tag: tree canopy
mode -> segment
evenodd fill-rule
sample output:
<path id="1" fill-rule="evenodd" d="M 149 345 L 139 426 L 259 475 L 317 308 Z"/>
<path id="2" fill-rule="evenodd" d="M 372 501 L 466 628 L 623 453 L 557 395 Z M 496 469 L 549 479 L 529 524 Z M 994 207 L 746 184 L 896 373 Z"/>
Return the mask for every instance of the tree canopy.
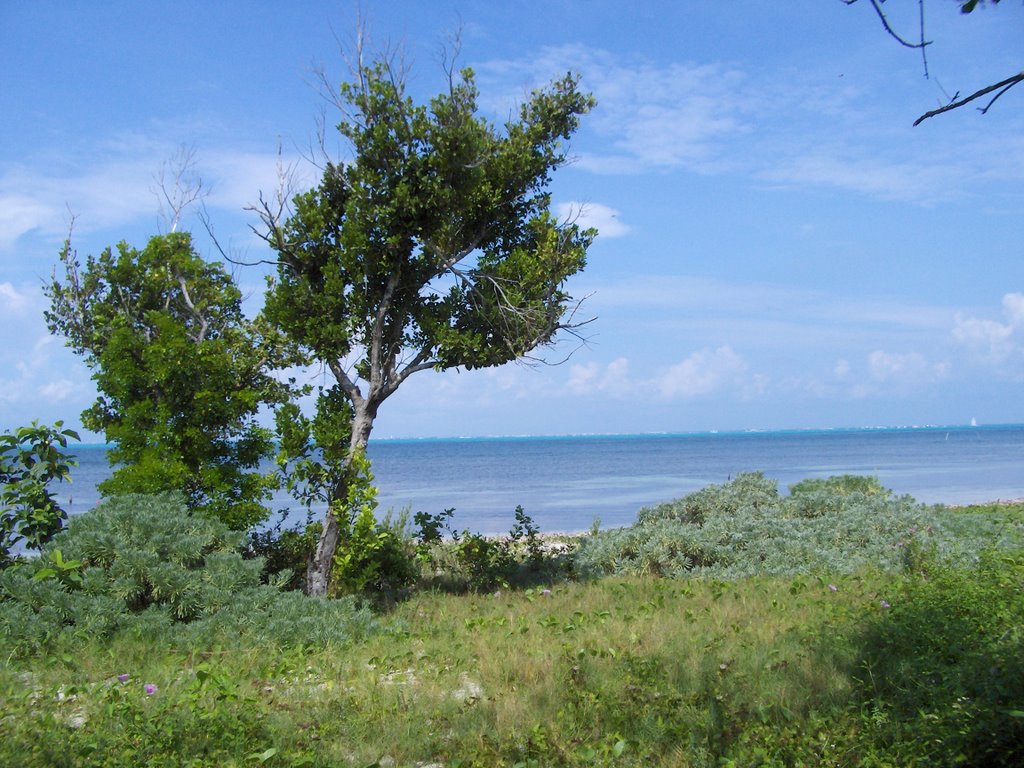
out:
<path id="1" fill-rule="evenodd" d="M 104 495 L 179 490 L 185 493 L 190 505 L 239 528 L 248 527 L 268 515 L 261 502 L 269 495 L 272 480 L 252 470 L 273 448 L 268 431 L 256 425 L 255 416 L 262 404 L 280 402 L 286 391 L 268 372 L 283 361 L 281 346 L 242 315 L 240 292 L 221 264 L 206 262 L 195 251 L 189 233 L 174 232 L 152 238 L 141 252 L 123 242 L 81 265 L 67 242 L 61 254 L 62 280 L 55 275 L 46 291 L 52 305 L 46 315 L 50 331 L 65 337 L 70 348 L 84 357 L 100 393 L 94 405 L 81 415 L 85 428 L 104 434 L 112 447 L 107 456 L 116 469 L 99 487 Z"/>
<path id="2" fill-rule="evenodd" d="M 577 76 L 569 75 L 532 94 L 500 129 L 478 114 L 477 91 L 472 70 L 448 71 L 448 88 L 425 105 L 413 103 L 402 76 L 386 59 L 358 65 L 353 81 L 341 85 L 339 102 L 345 114 L 337 128 L 352 150 L 350 162 L 327 162 L 318 186 L 294 198 L 292 211 L 261 199 L 262 235 L 278 255 L 279 270 L 268 288 L 264 313 L 273 323 L 331 372 L 334 382 L 321 391 L 315 422 L 303 426 L 296 408 L 289 411 L 292 455 L 308 459 L 314 430 L 325 461 L 313 474 L 325 488 L 331 505 L 308 577 L 307 589 L 323 594 L 339 536 L 337 521 L 354 480 L 351 461 L 366 444 L 380 405 L 413 373 L 430 369 L 490 367 L 519 359 L 554 341 L 559 330 L 573 330 L 576 304 L 565 288 L 565 280 L 582 269 L 594 232 L 556 219 L 550 209 L 550 174 L 566 162 L 565 145 L 595 101 L 580 90 Z"/>

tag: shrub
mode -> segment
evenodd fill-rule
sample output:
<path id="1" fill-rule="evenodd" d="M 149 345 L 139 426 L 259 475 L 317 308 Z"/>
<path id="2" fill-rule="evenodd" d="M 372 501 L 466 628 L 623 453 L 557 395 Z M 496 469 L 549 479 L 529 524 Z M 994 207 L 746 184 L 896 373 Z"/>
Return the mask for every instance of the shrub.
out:
<path id="1" fill-rule="evenodd" d="M 372 507 L 367 505 L 350 521 L 340 520 L 341 530 L 340 543 L 335 553 L 331 577 L 331 592 L 335 595 L 358 594 L 376 595 L 393 600 L 400 591 L 415 583 L 419 575 L 415 547 L 408 527 L 406 514 L 401 513 L 394 519 L 389 513 L 380 523 L 376 520 Z"/>
<path id="2" fill-rule="evenodd" d="M 188 512 L 182 496 L 171 493 L 154 496 L 130 496 L 113 499 L 78 517 L 36 559 L 0 573 L 0 641 L 14 652 L 33 651 L 60 639 L 72 641 L 76 636 L 103 639 L 122 631 L 172 643 L 235 645 L 251 634 L 284 645 L 344 642 L 352 635 L 369 631 L 371 618 L 348 600 L 332 602 L 305 600 L 281 592 L 277 585 L 261 584 L 262 561 L 243 559 L 239 550 L 245 534 L 231 531 L 220 521 Z"/>
<path id="3" fill-rule="evenodd" d="M 308 514 L 304 525 L 296 525 L 290 528 L 284 528 L 284 522 L 288 515 L 288 510 L 283 510 L 274 526 L 249 530 L 244 556 L 251 558 L 259 558 L 263 563 L 262 581 L 278 583 L 285 590 L 304 590 L 307 565 L 321 531 L 322 522 L 312 522 L 312 516 Z"/>
<path id="4" fill-rule="evenodd" d="M 742 475 L 726 484 L 705 488 L 684 498 L 640 511 L 636 525 L 602 532 L 583 539 L 575 555 L 575 570 L 586 577 L 612 574 L 697 575 L 731 579 L 756 574 L 789 575 L 814 571 L 853 572 L 872 565 L 898 571 L 909 559 L 926 555 L 944 561 L 965 560 L 981 547 L 998 542 L 1000 547 L 1024 543 L 1021 526 L 1002 522 L 987 524 L 983 515 L 961 516 L 944 509 L 919 504 L 909 497 L 895 497 L 871 478 L 840 477 L 799 482 L 790 497 L 779 496 L 775 483 L 758 473 Z"/>
<path id="5" fill-rule="evenodd" d="M 0 435 L 0 568 L 10 562 L 12 549 L 20 544 L 29 549 L 38 549 L 60 531 L 68 515 L 57 503 L 48 486 L 52 480 L 70 480 L 70 468 L 75 462 L 65 452 L 69 439 L 79 440 L 77 433 L 71 430 L 62 430 L 63 422 L 57 421 L 52 428 L 33 422 L 31 426 L 19 428 L 13 433 Z"/>
<path id="6" fill-rule="evenodd" d="M 552 579 L 567 572 L 562 547 L 548 548 L 533 520 L 519 505 L 515 511 L 515 521 L 508 535 L 499 537 L 487 536 L 467 530 L 459 532 L 449 527 L 454 508 L 435 515 L 419 511 L 414 518 L 418 528 L 416 557 L 429 572 L 428 583 L 455 591 L 487 591 L 499 586 L 524 585 Z"/>

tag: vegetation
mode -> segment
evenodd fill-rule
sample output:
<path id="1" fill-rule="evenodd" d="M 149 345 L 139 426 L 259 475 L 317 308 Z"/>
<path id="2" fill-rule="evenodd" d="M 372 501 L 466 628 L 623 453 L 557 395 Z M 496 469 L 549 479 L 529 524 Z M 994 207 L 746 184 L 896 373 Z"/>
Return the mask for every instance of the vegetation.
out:
<path id="1" fill-rule="evenodd" d="M 74 460 L 66 451 L 70 439 L 79 440 L 75 431 L 62 429 L 64 423 L 57 421 L 52 428 L 35 422 L 12 433 L 0 434 L 0 568 L 10 563 L 13 549 L 19 546 L 36 551 L 58 533 L 67 519 L 67 513 L 58 504 L 50 487 L 52 481 L 70 480 L 70 467 L 74 465 Z"/>
<path id="2" fill-rule="evenodd" d="M 61 335 L 90 367 L 100 394 L 95 404 L 81 415 L 84 427 L 102 434 L 113 446 L 107 455 L 115 470 L 99 487 L 105 495 L 181 491 L 189 506 L 241 529 L 267 518 L 264 504 L 274 480 L 255 471 L 261 459 L 273 452 L 270 433 L 256 425 L 255 417 L 261 406 L 283 400 L 287 389 L 268 374 L 271 369 L 285 363 L 283 351 L 274 334 L 243 318 L 240 292 L 222 265 L 204 261 L 195 251 L 188 233 L 173 232 L 152 238 L 141 252 L 123 243 L 81 264 L 67 242 L 61 254 L 62 281 L 55 276 L 46 291 L 51 303 L 46 319 L 51 332 Z"/>
<path id="3" fill-rule="evenodd" d="M 1009 524 L 1000 515 L 976 515 L 968 520 L 960 513 L 919 504 L 909 497 L 895 497 L 871 478 L 845 476 L 820 480 L 806 480 L 793 486 L 789 496 L 780 496 L 776 483 L 757 473 L 740 475 L 727 484 L 705 488 L 680 500 L 641 510 L 635 526 L 605 531 L 581 541 L 574 565 L 580 573 L 593 576 L 630 574 L 678 577 L 733 578 L 768 574 L 789 576 L 804 573 L 853 573 L 869 567 L 895 568 L 933 554 L 945 562 L 970 560 L 986 544 L 997 542 L 999 546 L 1024 548 L 1024 527 Z"/>
<path id="4" fill-rule="evenodd" d="M 1024 504 L 947 509 L 895 498 L 868 478 L 804 481 L 786 498 L 761 476 L 748 475 L 641 513 L 634 529 L 673 525 L 720 530 L 719 517 L 730 515 L 764 535 L 793 562 L 784 570 L 760 548 L 725 541 L 721 563 L 680 568 L 676 579 L 626 573 L 574 580 L 568 562 L 590 575 L 615 532 L 580 537 L 576 557 L 540 536 L 520 509 L 510 535 L 496 541 L 448 529 L 448 514 L 415 516 L 416 535 L 399 516 L 387 524 L 422 570 L 417 584 L 374 619 L 351 598 L 325 601 L 259 584 L 260 562 L 238 557 L 239 537 L 214 520 L 185 513 L 180 497 L 113 500 L 71 522 L 35 559 L 0 572 L 0 739 L 0 763 L 27 765 L 572 766 L 832 766 L 1019 765 L 1024 758 L 1024 551 L 1020 546 Z M 512 578 L 455 584 L 452 573 L 480 574 L 506 556 L 513 552 Z M 821 537 L 800 526 L 829 518 L 839 541 L 822 550 Z M 664 541 L 649 536 L 637 561 L 661 562 Z M 853 520 L 873 513 L 898 520 L 868 528 Z M 888 542 L 886 537 L 911 520 L 926 527 Z M 753 562 L 769 563 L 765 571 L 750 573 Z M 794 547 L 786 534 L 811 542 Z"/>
<path id="5" fill-rule="evenodd" d="M 265 226 L 264 238 L 277 254 L 279 269 L 266 294 L 265 317 L 329 371 L 335 381 L 319 393 L 316 416 L 307 421 L 295 407 L 281 410 L 283 462 L 300 477 L 304 492 L 325 495 L 329 506 L 306 580 L 312 594 L 326 594 L 345 529 L 355 525 L 358 510 L 347 505 L 350 486 L 366 483 L 356 459 L 365 447 L 379 408 L 409 376 L 422 370 L 495 366 L 523 357 L 552 342 L 560 330 L 573 328 L 572 301 L 563 283 L 584 267 L 586 251 L 595 233 L 556 219 L 550 211 L 549 176 L 566 161 L 565 145 L 594 101 L 578 89 L 578 77 L 568 76 L 533 94 L 500 130 L 477 114 L 477 92 L 472 71 L 448 72 L 448 89 L 424 105 L 416 105 L 405 92 L 404 74 L 387 59 L 364 63 L 360 50 L 353 82 L 343 84 L 337 101 L 344 117 L 337 129 L 352 151 L 348 164 L 327 161 L 319 186 L 295 198 L 290 216 L 284 197 L 257 207 Z"/>
<path id="6" fill-rule="evenodd" d="M 306 646 L 343 645 L 354 635 L 364 634 L 372 623 L 367 611 L 357 609 L 352 599 L 331 601 L 309 600 L 261 582 L 262 560 L 243 558 L 240 550 L 245 534 L 230 531 L 223 522 L 188 512 L 180 494 L 118 497 L 72 519 L 66 530 L 41 549 L 41 555 L 0 571 L 0 645 L 5 656 L 27 656 L 87 641 L 101 644 L 118 637 L 175 648 L 250 647 L 257 645 Z"/>

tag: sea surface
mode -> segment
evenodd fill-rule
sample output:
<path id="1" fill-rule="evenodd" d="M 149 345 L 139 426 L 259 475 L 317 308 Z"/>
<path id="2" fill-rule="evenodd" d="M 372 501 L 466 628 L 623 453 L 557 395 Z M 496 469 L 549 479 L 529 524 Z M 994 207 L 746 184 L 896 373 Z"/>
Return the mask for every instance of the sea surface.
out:
<path id="1" fill-rule="evenodd" d="M 889 489 L 927 503 L 960 504 L 1024 498 L 1024 425 L 1005 426 L 937 427 L 653 435 L 389 440 L 371 440 L 368 451 L 379 492 L 380 510 L 440 512 L 453 507 L 455 526 L 491 534 L 509 531 L 519 504 L 544 532 L 588 530 L 597 518 L 603 528 L 632 524 L 640 508 L 682 496 L 710 484 L 723 483 L 740 472 L 759 471 L 778 482 L 781 493 L 800 479 L 841 474 L 875 475 Z M 110 475 L 103 446 L 74 446 L 79 465 L 72 470 L 73 483 L 57 490 L 72 515 L 90 509 L 100 499 L 95 485 Z M 290 509 L 288 521 L 305 521 L 307 511 L 282 492 L 272 500 L 274 510 Z"/>

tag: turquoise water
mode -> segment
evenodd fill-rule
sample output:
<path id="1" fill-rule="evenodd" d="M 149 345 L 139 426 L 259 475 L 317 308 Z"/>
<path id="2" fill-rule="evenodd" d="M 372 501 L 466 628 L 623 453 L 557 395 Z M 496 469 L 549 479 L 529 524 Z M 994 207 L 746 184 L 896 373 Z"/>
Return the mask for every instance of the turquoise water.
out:
<path id="1" fill-rule="evenodd" d="M 741 472 L 760 471 L 779 482 L 781 491 L 800 479 L 848 473 L 872 475 L 899 494 L 909 494 L 923 502 L 955 504 L 1024 498 L 1024 425 L 1005 426 L 838 430 L 669 435 L 397 440 L 371 441 L 368 451 L 378 483 L 381 509 L 439 512 L 454 506 L 456 525 L 485 533 L 500 533 L 511 527 L 515 507 L 520 504 L 544 531 L 576 531 L 588 529 L 597 517 L 606 528 L 632 523 L 639 508 L 681 496 L 712 483 L 721 483 Z M 59 489 L 72 514 L 91 508 L 99 499 L 95 485 L 109 475 L 102 446 L 79 446 L 76 451 L 80 465 L 73 470 L 73 484 Z M 291 516 L 298 521 L 306 516 L 284 493 L 272 500 L 274 509 L 295 508 Z"/>

